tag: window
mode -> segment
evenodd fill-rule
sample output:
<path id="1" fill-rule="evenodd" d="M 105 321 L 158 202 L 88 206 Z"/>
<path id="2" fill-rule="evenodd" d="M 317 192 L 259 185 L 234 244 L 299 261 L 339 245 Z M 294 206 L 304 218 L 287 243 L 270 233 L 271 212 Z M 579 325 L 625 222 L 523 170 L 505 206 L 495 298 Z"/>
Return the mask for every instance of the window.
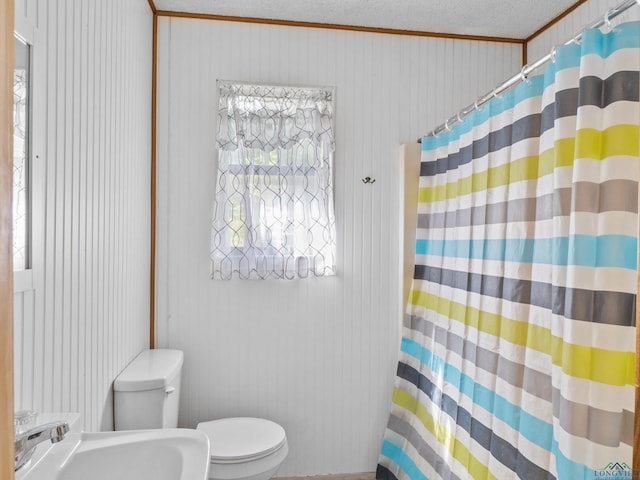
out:
<path id="1" fill-rule="evenodd" d="M 211 241 L 212 278 L 230 279 L 236 276 L 242 279 L 291 279 L 335 274 L 335 230 L 332 169 L 334 145 L 332 90 L 322 89 L 260 86 L 219 82 L 218 169 Z"/>
<path id="2" fill-rule="evenodd" d="M 15 36 L 14 67 L 13 137 L 13 271 L 21 271 L 30 268 L 29 250 L 29 178 L 30 174 L 29 167 L 30 81 L 30 46 Z"/>

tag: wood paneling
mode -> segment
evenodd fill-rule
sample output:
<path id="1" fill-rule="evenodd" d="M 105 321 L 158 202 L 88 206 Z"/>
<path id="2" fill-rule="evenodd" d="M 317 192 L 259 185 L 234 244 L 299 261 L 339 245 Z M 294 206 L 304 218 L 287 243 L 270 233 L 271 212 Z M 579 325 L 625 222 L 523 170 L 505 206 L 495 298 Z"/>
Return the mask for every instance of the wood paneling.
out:
<path id="1" fill-rule="evenodd" d="M 551 22 L 545 29 L 538 32 L 527 41 L 528 59 L 532 63 L 549 53 L 553 47 L 564 43 L 578 33 L 586 26 L 603 17 L 606 11 L 620 4 L 620 0 L 588 0 L 575 3 L 577 7 L 572 10 L 558 21 Z M 634 7 L 623 14 L 614 19 L 612 23 L 614 25 L 624 21 L 633 20 L 640 20 L 640 8 Z"/>
<path id="2" fill-rule="evenodd" d="M 415 139 L 521 67 L 521 45 L 219 21 L 160 17 L 158 41 L 158 176 L 156 346 L 182 349 L 185 353 L 180 420 L 182 426 L 193 427 L 200 421 L 234 415 L 256 415 L 276 420 L 286 428 L 291 450 L 278 475 L 295 476 L 371 471 L 375 466 L 388 414 L 397 361 L 402 304 L 401 186 L 402 176 L 397 159 L 398 147 Z M 209 277 L 209 244 L 216 161 L 215 139 L 217 116 L 216 79 L 282 84 L 336 86 L 335 196 L 338 238 L 338 276 L 300 281 L 212 281 Z M 368 175 L 377 181 L 367 186 L 360 180 Z"/>
<path id="3" fill-rule="evenodd" d="M 0 0 L 0 433 L 0 478 L 9 480 L 13 478 L 14 453 L 13 430 L 13 331 L 12 294 L 13 290 L 12 247 L 12 219 L 13 135 L 13 47 L 14 4 L 13 0 Z"/>
<path id="4" fill-rule="evenodd" d="M 152 13 L 146 0 L 40 0 L 32 15 L 25 9 L 35 31 L 34 60 L 34 114 L 33 176 L 34 198 L 33 290 L 15 294 L 16 355 L 15 400 L 17 409 L 82 412 L 85 430 L 112 429 L 111 385 L 115 377 L 149 342 L 150 205 Z"/>
<path id="5" fill-rule="evenodd" d="M 546 24 L 541 27 L 525 39 L 525 44 L 531 41 L 549 29 L 556 24 L 560 22 L 578 8 L 589 0 L 578 0 L 578 1 L 559 15 Z"/>

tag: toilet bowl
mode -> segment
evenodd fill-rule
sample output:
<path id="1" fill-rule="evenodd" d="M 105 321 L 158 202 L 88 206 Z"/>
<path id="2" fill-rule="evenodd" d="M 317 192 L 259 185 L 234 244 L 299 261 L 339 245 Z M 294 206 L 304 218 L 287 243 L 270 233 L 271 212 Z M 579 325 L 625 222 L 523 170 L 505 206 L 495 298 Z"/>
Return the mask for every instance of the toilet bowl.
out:
<path id="1" fill-rule="evenodd" d="M 142 351 L 122 372 L 114 381 L 114 417 L 116 430 L 171 428 L 177 427 L 181 372 L 183 361 L 183 352 L 178 350 L 155 349 Z M 273 476 L 288 454 L 288 445 L 284 429 L 276 423 L 265 419 L 246 417 L 237 417 L 202 422 L 196 427 L 210 438 L 210 457 L 209 480 L 267 480 Z"/>
<path id="2" fill-rule="evenodd" d="M 236 417 L 198 423 L 197 429 L 206 434 L 210 440 L 210 459 L 209 480 L 267 480 L 273 476 L 288 454 L 288 445 L 284 429 L 276 423 L 265 419 L 246 417 Z"/>

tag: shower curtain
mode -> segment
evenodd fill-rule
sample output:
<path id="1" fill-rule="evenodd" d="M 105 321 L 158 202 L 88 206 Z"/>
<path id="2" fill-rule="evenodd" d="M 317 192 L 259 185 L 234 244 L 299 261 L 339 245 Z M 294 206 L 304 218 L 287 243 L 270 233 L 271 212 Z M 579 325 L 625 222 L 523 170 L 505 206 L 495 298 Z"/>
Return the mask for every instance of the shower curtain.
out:
<path id="1" fill-rule="evenodd" d="M 580 42 L 557 48 L 554 61 L 539 75 L 524 80 L 519 86 L 485 105 L 448 132 L 423 139 L 414 280 L 404 320 L 403 335 L 390 416 L 379 458 L 377 479 L 562 479 L 631 478 L 635 369 L 635 311 L 638 215 L 640 22 L 630 22 L 605 31 L 586 30 Z"/>

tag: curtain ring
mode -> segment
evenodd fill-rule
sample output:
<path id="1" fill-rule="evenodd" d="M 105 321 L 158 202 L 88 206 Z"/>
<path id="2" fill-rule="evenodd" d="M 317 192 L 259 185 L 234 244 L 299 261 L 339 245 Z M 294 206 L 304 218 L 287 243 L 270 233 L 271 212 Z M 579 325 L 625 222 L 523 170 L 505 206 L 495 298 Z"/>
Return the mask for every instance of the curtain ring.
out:
<path id="1" fill-rule="evenodd" d="M 445 122 L 444 127 L 445 125 L 445 129 L 448 133 L 450 130 L 449 124 L 448 126 L 449 119 L 445 120 Z"/>
<path id="2" fill-rule="evenodd" d="M 611 21 L 609 17 L 611 12 L 611 10 L 606 10 L 604 16 L 604 26 L 606 27 L 607 31 L 611 31 Z"/>
<path id="3" fill-rule="evenodd" d="M 477 98 L 474 102 L 474 109 L 479 111 L 480 107 L 478 104 L 478 100 Z M 640 3 L 640 0 L 638 0 L 639 1 Z"/>
<path id="4" fill-rule="evenodd" d="M 587 28 L 586 27 L 582 27 L 582 28 L 578 34 L 571 40 L 572 42 L 578 45 L 581 45 L 582 37 Z"/>
<path id="5" fill-rule="evenodd" d="M 525 82 L 527 79 L 528 78 L 526 73 L 525 72 L 525 71 L 528 67 L 528 65 L 524 65 L 521 70 L 520 75 L 521 82 Z"/>
<path id="6" fill-rule="evenodd" d="M 551 49 L 549 54 L 550 60 L 553 63 L 555 63 L 556 59 L 556 51 L 557 47 L 555 46 L 554 45 Z"/>
<path id="7" fill-rule="evenodd" d="M 456 120 L 457 118 L 458 123 L 462 123 L 463 121 L 460 116 L 460 112 L 459 111 L 456 115 Z"/>

